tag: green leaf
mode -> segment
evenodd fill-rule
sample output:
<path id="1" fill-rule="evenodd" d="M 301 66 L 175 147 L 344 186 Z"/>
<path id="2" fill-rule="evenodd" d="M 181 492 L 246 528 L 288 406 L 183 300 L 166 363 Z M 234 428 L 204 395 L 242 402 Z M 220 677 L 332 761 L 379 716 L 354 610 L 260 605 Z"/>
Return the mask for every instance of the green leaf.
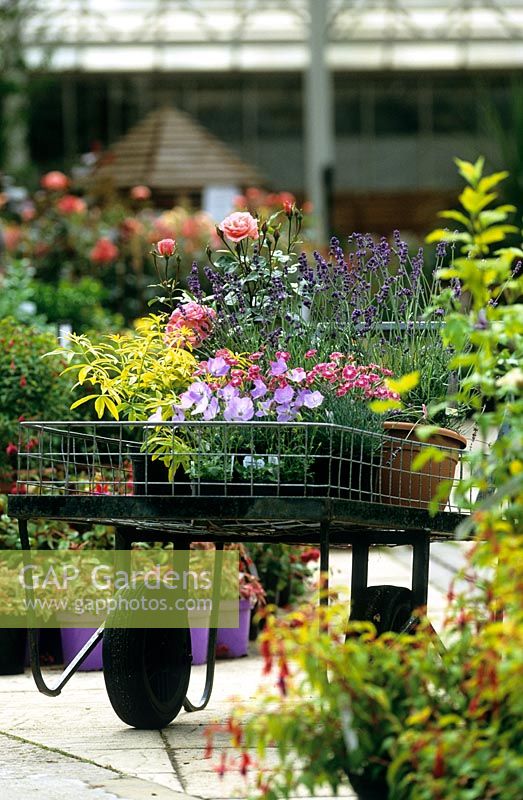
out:
<path id="1" fill-rule="evenodd" d="M 81 367 L 78 373 L 78 383 L 83 384 L 85 380 L 88 375 L 92 370 L 92 366 L 90 365 L 83 365 L 85 366 Z"/>
<path id="2" fill-rule="evenodd" d="M 99 396 L 95 394 L 90 394 L 90 395 L 83 397 L 78 400 L 75 401 L 70 407 L 71 411 L 83 404 Z"/>
<path id="3" fill-rule="evenodd" d="M 403 407 L 401 401 L 390 399 L 385 400 L 375 400 L 369 403 L 369 408 L 375 413 L 379 414 L 383 414 L 393 410 L 401 409 Z"/>
<path id="4" fill-rule="evenodd" d="M 470 229 L 471 225 L 469 218 L 461 212 L 457 210 L 445 210 L 438 213 L 438 216 L 444 218 L 452 219 L 461 223 L 466 227 Z"/>
<path id="5" fill-rule="evenodd" d="M 477 169 L 477 161 L 475 166 L 471 163 L 463 160 L 456 157 L 454 160 L 462 177 L 469 183 L 473 183 L 476 181 Z"/>
<path id="6" fill-rule="evenodd" d="M 237 258 L 233 254 L 228 252 L 225 252 L 213 261 L 214 265 L 223 269 L 230 267 L 232 265 L 237 265 Z"/>
<path id="7" fill-rule="evenodd" d="M 100 419 L 103 415 L 105 407 L 105 399 L 106 399 L 104 395 L 99 395 L 95 401 L 95 407 L 96 412 L 97 414 Z"/>
<path id="8" fill-rule="evenodd" d="M 402 376 L 398 379 L 387 378 L 385 382 L 389 389 L 401 395 L 410 391 L 418 385 L 420 377 L 419 371 L 413 371 Z"/>
<path id="9" fill-rule="evenodd" d="M 483 193 L 487 192 L 503 180 L 509 176 L 509 171 L 501 171 L 496 173 L 486 176 L 479 181 L 478 186 L 478 191 Z"/>
<path id="10" fill-rule="evenodd" d="M 459 201 L 468 213 L 472 215 L 476 215 L 494 200 L 496 199 L 497 195 L 496 193 L 485 194 L 479 193 L 470 187 L 466 187 L 459 196 Z"/>
<path id="11" fill-rule="evenodd" d="M 452 232 L 447 229 L 436 229 L 426 236 L 425 241 L 428 243 L 432 243 L 441 241 L 454 242 L 471 242 L 471 236 L 469 233 L 456 231 Z"/>
<path id="12" fill-rule="evenodd" d="M 447 455 L 444 451 L 432 446 L 428 446 L 421 451 L 414 459 L 412 465 L 412 469 L 415 471 L 421 471 L 428 462 L 441 463 L 447 459 Z"/>
<path id="13" fill-rule="evenodd" d="M 110 413 L 116 421 L 119 419 L 118 410 L 116 405 L 112 399 L 106 396 L 105 399 L 105 404 Z"/>
<path id="14" fill-rule="evenodd" d="M 481 233 L 477 234 L 475 238 L 477 244 L 481 245 L 504 241 L 506 233 L 518 233 L 519 229 L 515 226 L 506 224 L 508 225 L 502 225 L 491 227 Z"/>

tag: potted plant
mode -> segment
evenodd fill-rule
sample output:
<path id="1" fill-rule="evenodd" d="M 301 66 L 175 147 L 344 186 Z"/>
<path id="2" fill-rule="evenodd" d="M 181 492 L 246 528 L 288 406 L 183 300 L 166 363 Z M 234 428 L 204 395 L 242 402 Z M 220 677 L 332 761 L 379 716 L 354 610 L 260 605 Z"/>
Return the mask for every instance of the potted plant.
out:
<path id="1" fill-rule="evenodd" d="M 303 599 L 308 590 L 312 588 L 313 572 L 310 565 L 318 561 L 320 554 L 318 548 L 296 545 L 290 545 L 274 542 L 249 543 L 248 551 L 265 590 L 268 603 L 286 607 Z"/>
<path id="2" fill-rule="evenodd" d="M 9 675 L 24 673 L 27 636 L 27 616 L 25 604 L 25 597 L 22 588 L 16 579 L 16 566 L 10 566 L 8 560 L 2 558 L 0 565 L 0 606 L 2 610 L 2 616 L 8 618 L 10 627 L 0 628 L 0 675 Z"/>
<path id="3" fill-rule="evenodd" d="M 226 549 L 239 551 L 239 571 L 232 573 L 230 569 L 230 562 L 227 562 L 221 576 L 220 622 L 230 619 L 239 623 L 228 627 L 217 627 L 216 653 L 218 657 L 235 658 L 247 655 L 251 617 L 254 608 L 258 610 L 266 603 L 265 590 L 259 578 L 252 570 L 252 561 L 245 547 L 241 544 L 226 545 Z M 210 611 L 189 611 L 193 664 L 201 664 L 206 661 L 211 613 Z M 198 567 L 198 550 L 215 550 L 214 544 L 207 542 L 193 542 L 190 547 L 197 552 L 193 554 L 191 562 L 194 569 Z M 237 591 L 237 600 L 231 598 Z"/>

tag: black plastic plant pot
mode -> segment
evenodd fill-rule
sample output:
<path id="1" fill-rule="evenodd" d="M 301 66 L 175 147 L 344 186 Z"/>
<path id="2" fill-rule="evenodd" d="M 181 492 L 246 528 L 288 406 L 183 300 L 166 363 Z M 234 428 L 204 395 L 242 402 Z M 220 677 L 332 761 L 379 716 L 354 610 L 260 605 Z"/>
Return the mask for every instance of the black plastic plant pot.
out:
<path id="1" fill-rule="evenodd" d="M 137 453 L 130 455 L 133 469 L 133 493 L 138 496 L 147 495 L 159 496 L 170 495 L 191 495 L 191 480 L 182 466 L 178 466 L 172 481 L 169 480 L 168 467 L 158 459 L 153 460 L 152 456 L 145 453 Z"/>
<path id="2" fill-rule="evenodd" d="M 371 777 L 364 772 L 360 775 L 347 770 L 347 775 L 354 791 L 360 800 L 388 800 L 389 794 L 389 789 L 385 777 L 377 778 Z"/>
<path id="3" fill-rule="evenodd" d="M 311 494 L 317 496 L 338 497 L 344 499 L 354 500 L 371 501 L 373 493 L 374 475 L 377 464 L 347 457 L 339 457 L 317 456 L 313 465 L 313 476 L 311 482 Z"/>
<path id="4" fill-rule="evenodd" d="M 27 633 L 26 628 L 6 628 L 0 630 L 0 675 L 12 675 L 24 673 L 25 663 Z"/>

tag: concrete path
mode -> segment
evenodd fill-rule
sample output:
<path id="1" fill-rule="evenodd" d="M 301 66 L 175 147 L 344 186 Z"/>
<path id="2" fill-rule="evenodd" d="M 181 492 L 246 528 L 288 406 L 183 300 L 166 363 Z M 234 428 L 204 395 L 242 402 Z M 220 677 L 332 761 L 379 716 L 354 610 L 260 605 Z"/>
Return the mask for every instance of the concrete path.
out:
<path id="1" fill-rule="evenodd" d="M 204 730 L 209 723 L 226 721 L 234 697 L 248 705 L 262 679 L 262 661 L 253 645 L 248 658 L 218 662 L 213 696 L 207 710 L 193 714 L 182 712 L 172 725 L 160 732 L 131 730 L 117 718 L 108 702 L 101 673 L 78 673 L 56 699 L 38 694 L 29 671 L 19 676 L 0 677 L 0 797 L 4 800 L 71 800 L 111 800 L 116 797 L 125 800 L 181 800 L 191 798 L 214 800 L 246 796 L 246 786 L 239 774 L 228 774 L 222 780 L 216 772 L 217 757 L 204 759 Z M 462 563 L 464 546 L 453 543 L 432 545 L 429 614 L 436 627 L 440 628 L 449 580 Z M 369 582 L 408 585 L 410 556 L 406 548 L 386 549 L 372 552 Z M 332 585 L 347 584 L 351 559 L 350 550 L 335 550 L 332 555 Z M 190 697 L 198 700 L 203 686 L 205 667 L 199 665 L 192 670 Z M 348 785 L 340 794 L 350 798 L 354 797 Z M 228 745 L 223 736 L 218 742 L 218 751 Z"/>

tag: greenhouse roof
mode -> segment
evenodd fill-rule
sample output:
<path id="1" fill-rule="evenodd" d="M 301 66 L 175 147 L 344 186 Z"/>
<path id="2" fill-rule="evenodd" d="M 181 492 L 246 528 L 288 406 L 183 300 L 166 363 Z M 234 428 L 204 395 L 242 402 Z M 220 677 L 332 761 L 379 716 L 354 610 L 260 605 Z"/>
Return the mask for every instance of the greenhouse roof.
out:
<path id="1" fill-rule="evenodd" d="M 28 12 L 21 28 L 29 63 L 37 67 L 47 53 L 53 69 L 114 72 L 175 71 L 246 71 L 303 70 L 309 62 L 309 0 L 185 0 L 34 0 L 35 12 Z M 523 67 L 523 0 L 331 0 L 328 4 L 328 31 L 327 60 L 331 68 L 341 71 L 495 69 L 510 69 Z"/>

